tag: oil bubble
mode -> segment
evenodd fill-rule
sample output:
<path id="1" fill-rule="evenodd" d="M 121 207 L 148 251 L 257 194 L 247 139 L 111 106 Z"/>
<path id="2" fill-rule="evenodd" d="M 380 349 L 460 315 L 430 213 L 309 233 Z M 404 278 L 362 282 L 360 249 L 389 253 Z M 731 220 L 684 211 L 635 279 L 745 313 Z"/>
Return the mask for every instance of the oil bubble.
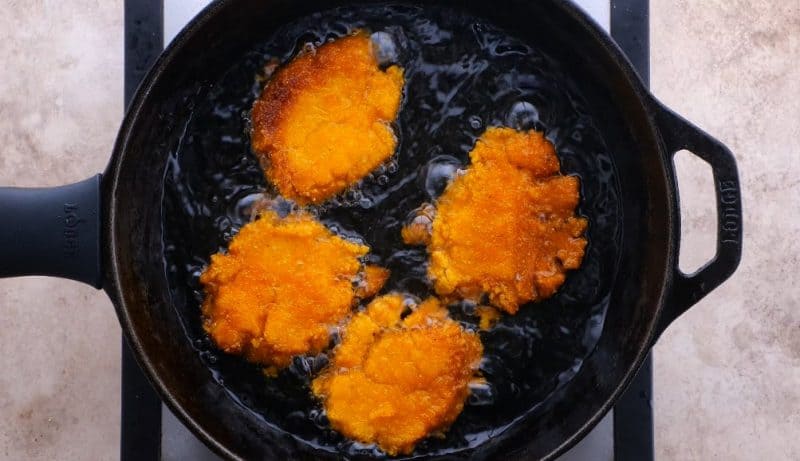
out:
<path id="1" fill-rule="evenodd" d="M 469 123 L 470 127 L 474 130 L 480 130 L 483 126 L 483 122 L 480 117 L 476 116 L 473 116 L 469 117 Z"/>
<path id="2" fill-rule="evenodd" d="M 252 215 L 253 210 L 259 208 L 259 205 L 269 200 L 268 197 L 262 192 L 257 193 L 250 193 L 235 201 L 231 211 L 236 217 L 244 219 L 249 219 Z"/>
<path id="3" fill-rule="evenodd" d="M 371 35 L 371 38 L 379 65 L 384 66 L 390 65 L 398 62 L 400 57 L 400 52 L 394 37 L 387 32 L 380 31 L 382 32 L 376 32 Z"/>
<path id="4" fill-rule="evenodd" d="M 430 160 L 425 167 L 424 176 L 424 189 L 430 198 L 436 198 L 443 192 L 450 180 L 456 176 L 458 170 L 463 166 L 457 158 L 447 155 L 440 155 Z"/>
<path id="5" fill-rule="evenodd" d="M 470 394 L 468 398 L 468 404 L 472 406 L 489 406 L 495 404 L 495 393 L 491 384 L 485 381 L 477 381 L 469 384 Z"/>
<path id="6" fill-rule="evenodd" d="M 536 129 L 540 124 L 539 110 L 531 103 L 526 101 L 519 101 L 514 103 L 508 113 L 506 123 L 507 121 L 508 126 L 521 130 Z"/>
<path id="7" fill-rule="evenodd" d="M 316 52 L 316 47 L 313 43 L 309 42 L 308 42 L 303 45 L 302 52 L 308 54 L 315 54 Z"/>

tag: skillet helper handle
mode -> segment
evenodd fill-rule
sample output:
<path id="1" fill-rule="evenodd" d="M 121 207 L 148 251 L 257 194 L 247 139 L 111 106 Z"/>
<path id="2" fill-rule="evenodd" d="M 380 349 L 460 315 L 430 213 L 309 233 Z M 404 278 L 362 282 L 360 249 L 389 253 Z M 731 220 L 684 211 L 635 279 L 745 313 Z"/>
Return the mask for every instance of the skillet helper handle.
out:
<path id="1" fill-rule="evenodd" d="M 735 158 L 728 148 L 706 133 L 667 108 L 659 105 L 657 109 L 657 123 L 669 153 L 673 154 L 685 149 L 709 163 L 713 173 L 718 221 L 717 226 L 716 253 L 713 259 L 692 274 L 684 274 L 676 265 L 673 269 L 672 284 L 670 294 L 659 322 L 657 331 L 659 335 L 678 317 L 730 277 L 739 265 L 742 252 L 742 219 L 741 190 Z M 673 177 L 675 177 L 674 163 L 670 161 Z"/>
<path id="2" fill-rule="evenodd" d="M 101 250 L 101 176 L 97 175 L 83 181 L 70 185 L 48 188 L 30 188 L 0 187 L 0 277 L 9 277 L 33 275 L 55 276 L 80 281 L 101 289 L 102 283 Z"/>

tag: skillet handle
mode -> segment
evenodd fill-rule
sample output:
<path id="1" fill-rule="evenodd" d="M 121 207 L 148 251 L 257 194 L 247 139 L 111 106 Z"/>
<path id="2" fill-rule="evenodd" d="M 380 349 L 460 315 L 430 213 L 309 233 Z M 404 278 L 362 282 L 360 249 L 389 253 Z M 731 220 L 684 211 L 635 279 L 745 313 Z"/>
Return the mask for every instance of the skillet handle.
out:
<path id="1" fill-rule="evenodd" d="M 101 174 L 71 185 L 48 188 L 28 188 L 0 187 L 0 278 L 31 275 L 55 276 L 80 281 L 98 288 L 102 288 L 101 241 Z"/>
<path id="2" fill-rule="evenodd" d="M 668 151 L 672 155 L 681 150 L 687 150 L 698 156 L 710 164 L 713 172 L 718 219 L 716 251 L 714 258 L 692 274 L 684 274 L 676 265 L 673 269 L 671 290 L 657 327 L 658 336 L 678 317 L 730 277 L 739 265 L 742 252 L 742 221 L 741 190 L 735 158 L 727 147 L 703 131 L 662 105 L 656 102 L 656 121 Z M 669 161 L 671 173 L 675 179 L 674 163 Z M 676 225 L 676 233 L 680 236 L 680 226 Z M 676 209 L 676 216 L 680 216 L 679 205 Z"/>

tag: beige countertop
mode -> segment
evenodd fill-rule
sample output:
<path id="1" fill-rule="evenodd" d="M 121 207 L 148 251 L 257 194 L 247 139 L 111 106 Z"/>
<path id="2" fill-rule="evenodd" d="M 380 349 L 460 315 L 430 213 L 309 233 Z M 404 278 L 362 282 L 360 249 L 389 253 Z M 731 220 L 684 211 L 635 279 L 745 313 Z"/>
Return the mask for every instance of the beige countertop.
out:
<path id="1" fill-rule="evenodd" d="M 800 0 L 651 0 L 652 90 L 662 101 L 727 144 L 737 156 L 744 190 L 745 252 L 741 267 L 733 278 L 672 325 L 655 348 L 655 435 L 658 460 L 800 460 L 800 290 L 796 274 L 800 269 L 800 202 L 796 198 L 800 184 Z M 123 39 L 122 0 L 9 1 L 0 17 L 0 185 L 54 185 L 82 179 L 105 167 L 122 113 Z M 0 458 L 12 460 L 87 459 L 117 459 L 119 446 L 120 331 L 112 306 L 103 293 L 75 282 L 44 278 L 0 279 Z M 695 267 L 710 256 L 715 220 L 710 207 L 713 183 L 702 162 L 688 155 L 679 161 L 684 212 L 683 263 Z"/>

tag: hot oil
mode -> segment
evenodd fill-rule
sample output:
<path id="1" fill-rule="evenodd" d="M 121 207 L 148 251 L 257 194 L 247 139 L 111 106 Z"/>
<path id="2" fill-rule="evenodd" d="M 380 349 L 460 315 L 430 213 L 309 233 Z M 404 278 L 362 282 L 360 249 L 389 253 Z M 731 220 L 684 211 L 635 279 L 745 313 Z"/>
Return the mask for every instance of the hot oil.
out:
<path id="1" fill-rule="evenodd" d="M 384 291 L 404 291 L 423 298 L 433 293 L 426 277 L 426 249 L 402 244 L 400 229 L 419 205 L 435 201 L 453 175 L 468 166 L 468 153 L 487 126 L 499 126 L 543 130 L 556 147 L 564 174 L 580 175 L 582 200 L 579 212 L 589 218 L 589 244 L 582 269 L 570 273 L 564 286 L 550 300 L 522 307 L 517 316 L 504 316 L 493 329 L 480 333 L 486 351 L 480 370 L 488 385 L 476 386 L 462 414 L 443 438 L 430 438 L 418 444 L 415 454 L 452 452 L 479 444 L 496 435 L 522 416 L 534 417 L 546 408 L 549 394 L 569 382 L 599 339 L 614 275 L 621 219 L 612 160 L 575 84 L 549 56 L 485 23 L 452 10 L 402 7 L 361 7 L 318 14 L 287 26 L 239 60 L 218 82 L 200 87 L 192 101 L 191 117 L 176 141 L 165 180 L 164 212 L 166 260 L 174 303 L 199 354 L 231 396 L 269 423 L 324 450 L 374 454 L 376 449 L 351 442 L 331 430 L 318 403 L 311 396 L 307 384 L 327 362 L 327 356 L 299 358 L 275 379 L 265 376 L 258 367 L 216 350 L 201 328 L 202 289 L 197 279 L 213 253 L 224 249 L 233 235 L 251 219 L 251 206 L 264 196 L 273 194 L 249 146 L 249 110 L 261 87 L 257 78 L 274 59 L 284 62 L 311 44 L 318 45 L 362 27 L 377 34 L 382 56 L 405 68 L 404 100 L 394 127 L 399 142 L 395 156 L 352 189 L 313 211 L 333 230 L 371 245 L 370 261 L 393 271 Z M 451 306 L 452 315 L 473 330 L 478 323 L 470 305 Z"/>

